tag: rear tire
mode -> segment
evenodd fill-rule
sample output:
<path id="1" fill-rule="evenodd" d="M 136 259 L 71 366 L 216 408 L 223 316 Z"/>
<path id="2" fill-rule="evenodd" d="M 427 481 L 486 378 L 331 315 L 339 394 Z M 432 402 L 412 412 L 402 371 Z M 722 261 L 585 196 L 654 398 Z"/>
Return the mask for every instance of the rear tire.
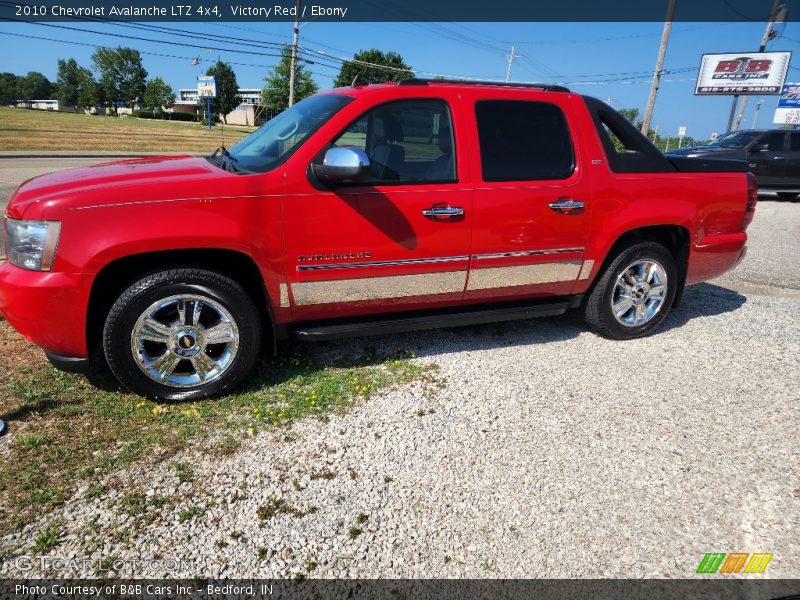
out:
<path id="1" fill-rule="evenodd" d="M 104 327 L 103 346 L 107 361 L 113 373 L 123 386 L 137 394 L 157 400 L 193 400 L 216 397 L 229 392 L 245 378 L 253 367 L 258 356 L 261 342 L 261 321 L 259 313 L 250 297 L 238 283 L 216 272 L 196 269 L 176 269 L 153 273 L 142 278 L 122 293 L 109 311 Z"/>
<path id="2" fill-rule="evenodd" d="M 601 275 L 587 298 L 585 306 L 585 319 L 590 328 L 606 338 L 624 340 L 637 338 L 647 335 L 657 328 L 666 317 L 673 303 L 679 284 L 674 256 L 663 246 L 653 242 L 641 242 L 622 248 Z"/>
<path id="3" fill-rule="evenodd" d="M 798 193 L 782 192 L 777 192 L 777 197 L 781 199 L 787 200 L 791 200 L 795 199 L 798 195 Z"/>

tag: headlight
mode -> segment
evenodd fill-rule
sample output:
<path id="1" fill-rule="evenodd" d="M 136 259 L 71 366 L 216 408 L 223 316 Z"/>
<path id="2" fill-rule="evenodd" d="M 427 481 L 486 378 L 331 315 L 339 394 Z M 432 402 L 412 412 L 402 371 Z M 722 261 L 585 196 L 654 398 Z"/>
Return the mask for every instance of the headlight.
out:
<path id="1" fill-rule="evenodd" d="M 60 233 L 61 223 L 56 221 L 41 221 L 19 220 L 7 218 L 5 224 L 7 259 L 13 264 L 24 269 L 42 271 L 49 271 L 52 267 Z"/>

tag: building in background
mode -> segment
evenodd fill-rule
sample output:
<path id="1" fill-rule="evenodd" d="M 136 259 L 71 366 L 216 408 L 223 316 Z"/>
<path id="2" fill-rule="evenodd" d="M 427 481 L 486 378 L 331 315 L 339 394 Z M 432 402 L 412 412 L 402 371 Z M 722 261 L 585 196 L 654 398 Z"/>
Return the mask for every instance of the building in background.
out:
<path id="1" fill-rule="evenodd" d="M 240 88 L 238 92 L 242 100 L 239 106 L 233 111 L 226 115 L 226 124 L 254 126 L 263 123 L 268 116 L 267 111 L 261 104 L 261 88 Z M 198 96 L 197 88 L 181 88 L 172 112 L 187 114 L 201 114 L 203 107 Z"/>
<path id="2" fill-rule="evenodd" d="M 70 112 L 78 112 L 77 107 L 65 105 L 56 99 L 43 99 L 39 100 L 18 100 L 15 107 L 22 108 L 26 108 L 30 109 L 51 111 Z"/>

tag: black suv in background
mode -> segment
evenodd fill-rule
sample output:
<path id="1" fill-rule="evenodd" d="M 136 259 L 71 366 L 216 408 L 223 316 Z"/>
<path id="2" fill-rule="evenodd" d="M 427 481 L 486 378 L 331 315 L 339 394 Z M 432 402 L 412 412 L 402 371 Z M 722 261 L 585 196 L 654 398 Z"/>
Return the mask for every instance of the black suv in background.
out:
<path id="1" fill-rule="evenodd" d="M 757 177 L 760 191 L 775 192 L 780 198 L 791 199 L 796 198 L 800 192 L 800 130 L 737 130 L 724 135 L 707 145 L 678 149 L 667 152 L 667 156 L 681 156 L 685 157 L 737 159 L 747 161 L 751 170 Z"/>

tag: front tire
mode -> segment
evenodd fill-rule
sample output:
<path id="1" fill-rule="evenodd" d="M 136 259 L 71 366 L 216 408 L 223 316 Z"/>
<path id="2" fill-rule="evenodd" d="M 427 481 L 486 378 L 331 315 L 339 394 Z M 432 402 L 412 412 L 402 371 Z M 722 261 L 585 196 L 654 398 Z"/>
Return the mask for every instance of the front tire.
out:
<path id="1" fill-rule="evenodd" d="M 237 282 L 216 272 L 196 269 L 177 269 L 153 273 L 142 278 L 123 292 L 109 311 L 104 327 L 103 346 L 106 358 L 112 372 L 124 387 L 140 395 L 157 400 L 193 400 L 216 397 L 229 392 L 246 377 L 253 367 L 258 356 L 261 340 L 261 320 L 258 311 L 247 293 Z"/>
<path id="2" fill-rule="evenodd" d="M 604 271 L 588 296 L 585 307 L 585 319 L 590 328 L 606 338 L 624 340 L 637 338 L 647 335 L 657 328 L 666 317 L 674 301 L 679 284 L 674 256 L 663 246 L 653 242 L 640 242 L 622 249 Z"/>

